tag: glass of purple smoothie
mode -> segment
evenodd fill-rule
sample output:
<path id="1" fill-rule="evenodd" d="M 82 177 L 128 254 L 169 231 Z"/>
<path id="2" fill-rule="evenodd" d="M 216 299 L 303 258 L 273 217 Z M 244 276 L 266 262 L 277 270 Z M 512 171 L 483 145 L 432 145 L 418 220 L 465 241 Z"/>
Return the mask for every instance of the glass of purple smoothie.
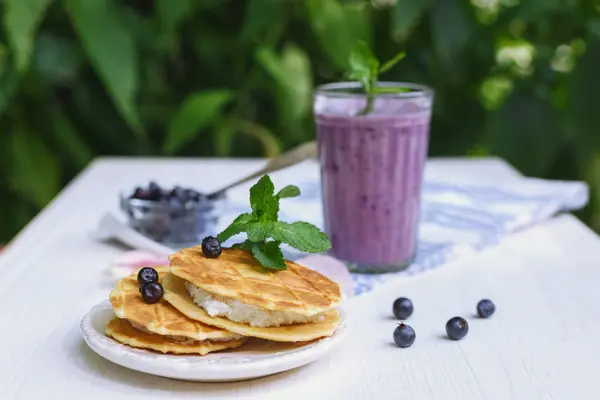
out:
<path id="1" fill-rule="evenodd" d="M 362 114 L 368 101 L 359 83 L 348 82 L 322 85 L 317 88 L 314 100 L 314 110 L 321 168 L 325 229 L 332 243 L 332 255 L 345 262 L 352 272 L 375 273 L 401 271 L 411 264 L 416 253 L 421 191 L 424 166 L 427 154 L 430 121 L 433 98 L 433 90 L 421 85 L 404 83 L 378 82 L 379 87 L 396 89 L 396 93 L 376 94 L 371 112 Z M 405 88 L 404 92 L 397 93 L 397 88 Z"/>

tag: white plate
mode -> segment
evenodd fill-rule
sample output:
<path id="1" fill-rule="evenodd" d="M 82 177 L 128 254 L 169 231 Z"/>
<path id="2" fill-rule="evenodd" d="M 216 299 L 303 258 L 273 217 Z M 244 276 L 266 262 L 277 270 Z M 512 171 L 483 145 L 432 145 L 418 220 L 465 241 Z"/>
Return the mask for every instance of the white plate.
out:
<path id="1" fill-rule="evenodd" d="M 240 348 L 224 352 L 213 353 L 203 356 L 167 355 L 126 346 L 104 335 L 104 328 L 114 315 L 110 302 L 106 300 L 92 308 L 81 320 L 81 330 L 84 338 L 91 349 L 99 355 L 119 365 L 135 370 L 155 375 L 182 380 L 212 382 L 245 380 L 274 374 L 302 366 L 326 355 L 343 337 L 346 326 L 344 320 L 333 336 L 304 344 L 270 342 L 257 339 L 250 339 Z"/>

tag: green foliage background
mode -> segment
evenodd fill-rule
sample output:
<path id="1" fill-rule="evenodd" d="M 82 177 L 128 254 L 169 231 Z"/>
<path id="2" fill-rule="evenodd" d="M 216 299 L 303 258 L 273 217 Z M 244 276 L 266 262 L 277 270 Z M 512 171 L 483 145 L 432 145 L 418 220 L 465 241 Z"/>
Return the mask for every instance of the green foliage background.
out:
<path id="1" fill-rule="evenodd" d="M 434 86 L 437 96 L 433 120 L 430 155 L 500 155 L 529 175 L 568 179 L 584 179 L 592 184 L 594 196 L 598 190 L 600 135 L 600 9 L 598 0 L 89 0 L 4 0 L 0 5 L 3 27 L 0 39 L 0 205 L 0 242 L 9 240 L 81 169 L 97 155 L 270 156 L 313 137 L 311 94 L 315 84 L 343 79 L 350 49 L 359 38 L 371 44 L 379 58 L 385 59 L 403 49 L 409 56 L 382 79 L 419 82 Z M 594 216 L 600 209 L 596 200 L 582 216 L 595 227 L 600 227 Z"/>

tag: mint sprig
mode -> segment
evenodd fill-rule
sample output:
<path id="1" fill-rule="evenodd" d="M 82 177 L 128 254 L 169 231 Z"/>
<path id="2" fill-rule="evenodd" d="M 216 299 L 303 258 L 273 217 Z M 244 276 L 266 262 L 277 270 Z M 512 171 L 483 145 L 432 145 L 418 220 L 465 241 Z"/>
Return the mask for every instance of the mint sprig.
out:
<path id="1" fill-rule="evenodd" d="M 381 93 L 400 93 L 408 90 L 405 88 L 378 87 L 378 75 L 388 71 L 396 64 L 404 58 L 406 54 L 404 52 L 400 52 L 380 66 L 380 62 L 371 51 L 366 43 L 359 40 L 350 55 L 349 63 L 350 69 L 348 77 L 359 81 L 367 97 L 367 104 L 363 110 L 358 114 L 365 115 L 373 111 L 375 95 Z"/>
<path id="2" fill-rule="evenodd" d="M 250 190 L 250 203 L 253 213 L 245 213 L 238 216 L 227 228 L 217 235 L 218 240 L 222 243 L 235 235 L 242 233 L 247 233 L 247 240 L 241 243 L 234 244 L 233 247 L 251 251 L 255 259 L 267 269 L 280 270 L 287 269 L 280 247 L 282 242 L 301 251 L 314 253 L 328 250 L 331 246 L 327 236 L 312 224 L 305 222 L 286 223 L 278 220 L 279 204 L 279 199 L 300 196 L 300 189 L 293 185 L 288 185 L 275 194 L 275 188 L 269 176 L 265 174 Z"/>

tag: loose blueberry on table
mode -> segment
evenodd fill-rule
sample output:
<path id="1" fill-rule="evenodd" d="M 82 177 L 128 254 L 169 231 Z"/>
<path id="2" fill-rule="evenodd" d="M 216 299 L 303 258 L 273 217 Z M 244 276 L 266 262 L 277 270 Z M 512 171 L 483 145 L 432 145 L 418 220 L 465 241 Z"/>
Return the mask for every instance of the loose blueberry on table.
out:
<path id="1" fill-rule="evenodd" d="M 220 256 L 222 251 L 220 243 L 218 239 L 212 236 L 208 236 L 203 239 L 202 244 L 202 251 L 205 256 L 209 258 L 216 258 Z"/>
<path id="2" fill-rule="evenodd" d="M 149 304 L 153 304 L 159 302 L 162 298 L 164 294 L 163 288 L 161 284 L 156 282 L 146 284 L 141 287 L 141 295 L 145 303 Z"/>
<path id="3" fill-rule="evenodd" d="M 142 286 L 151 283 L 158 282 L 159 276 L 156 270 L 152 268 L 148 267 L 144 267 L 138 272 L 137 279 L 139 285 Z"/>
<path id="4" fill-rule="evenodd" d="M 393 306 L 393 313 L 396 318 L 400 320 L 404 320 L 409 318 L 412 314 L 414 309 L 412 301 L 409 299 L 404 297 L 400 297 L 394 301 Z"/>
<path id="5" fill-rule="evenodd" d="M 491 300 L 487 299 L 482 299 L 477 305 L 477 314 L 482 318 L 489 318 L 495 311 L 495 305 Z"/>
<path id="6" fill-rule="evenodd" d="M 446 327 L 446 331 L 449 338 L 455 340 L 459 340 L 465 337 L 469 331 L 469 327 L 467 322 L 464 318 L 456 316 L 452 318 L 447 322 Z"/>
<path id="7" fill-rule="evenodd" d="M 394 341 L 398 347 L 405 348 L 412 346 L 416 338 L 416 335 L 414 329 L 408 325 L 404 324 L 405 323 L 400 323 L 394 331 L 393 336 Z"/>

